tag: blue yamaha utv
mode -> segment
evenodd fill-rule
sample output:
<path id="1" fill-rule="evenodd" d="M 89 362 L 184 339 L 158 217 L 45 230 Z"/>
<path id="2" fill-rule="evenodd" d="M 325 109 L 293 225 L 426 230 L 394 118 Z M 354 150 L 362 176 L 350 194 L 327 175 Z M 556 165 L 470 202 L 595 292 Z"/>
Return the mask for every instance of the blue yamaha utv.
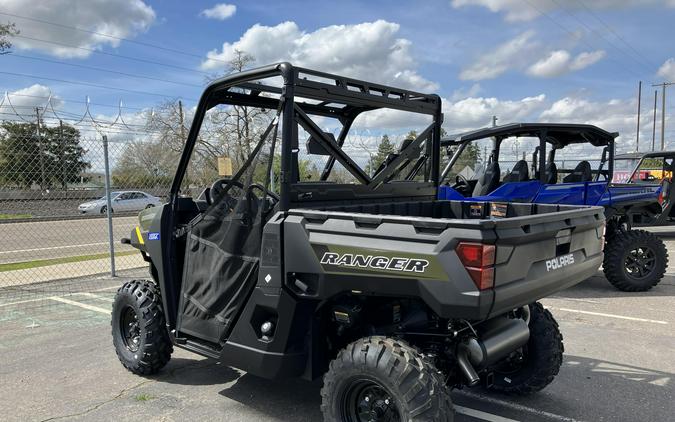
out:
<path id="1" fill-rule="evenodd" d="M 670 208 L 670 197 L 663 192 L 668 188 L 662 184 L 613 183 L 614 159 L 614 142 L 619 133 L 611 133 L 595 126 L 580 124 L 516 123 L 496 127 L 481 129 L 442 139 L 441 144 L 446 148 L 449 159 L 442 172 L 439 198 L 453 200 L 503 202 L 529 202 L 541 204 L 598 205 L 604 207 L 607 220 L 605 252 L 603 270 L 611 284 L 623 291 L 647 291 L 660 282 L 667 266 L 667 251 L 662 241 L 650 232 L 632 227 L 650 225 L 659 222 L 664 211 Z"/>

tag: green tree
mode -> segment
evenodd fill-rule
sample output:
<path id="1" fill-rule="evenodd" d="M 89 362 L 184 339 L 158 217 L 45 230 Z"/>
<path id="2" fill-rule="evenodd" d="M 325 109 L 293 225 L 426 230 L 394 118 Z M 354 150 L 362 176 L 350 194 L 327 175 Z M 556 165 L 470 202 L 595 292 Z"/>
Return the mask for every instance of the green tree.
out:
<path id="1" fill-rule="evenodd" d="M 367 173 L 371 174 L 377 170 L 380 166 L 387 158 L 391 154 L 396 152 L 396 148 L 395 144 L 391 142 L 387 134 L 384 134 L 381 139 L 379 143 L 377 153 L 371 156 L 365 170 Z"/>
<path id="2" fill-rule="evenodd" d="M 75 128 L 66 124 L 54 127 L 45 127 L 41 123 L 38 137 L 38 126 L 34 123 L 20 123 L 4 122 L 0 127 L 3 131 L 0 135 L 0 178 L 7 183 L 22 187 L 29 187 L 34 183 L 38 183 L 43 190 L 55 186 L 60 186 L 65 189 L 68 183 L 77 182 L 83 172 L 91 167 L 84 157 L 86 152 L 80 144 L 80 132 Z"/>
<path id="3" fill-rule="evenodd" d="M 480 158 L 480 150 L 478 145 L 474 143 L 469 143 L 458 158 L 445 180 L 453 183 L 456 176 L 458 174 L 467 167 L 475 171 L 478 162 Z M 441 171 L 449 159 L 452 155 L 447 158 L 442 165 Z"/>

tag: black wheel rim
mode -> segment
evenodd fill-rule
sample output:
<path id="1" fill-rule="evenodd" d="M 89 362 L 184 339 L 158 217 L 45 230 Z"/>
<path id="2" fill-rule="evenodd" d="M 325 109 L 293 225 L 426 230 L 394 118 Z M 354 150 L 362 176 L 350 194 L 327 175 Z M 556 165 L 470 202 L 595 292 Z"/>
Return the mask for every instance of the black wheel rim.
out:
<path id="1" fill-rule="evenodd" d="M 381 384 L 369 379 L 359 379 L 351 382 L 342 395 L 342 420 L 348 422 L 401 422 L 400 414 L 397 406 L 390 393 Z"/>
<path id="2" fill-rule="evenodd" d="M 127 306 L 122 312 L 120 318 L 120 328 L 124 345 L 130 352 L 137 352 L 139 348 L 140 338 L 140 327 L 137 313 L 131 306 Z"/>
<path id="3" fill-rule="evenodd" d="M 628 251 L 624 260 L 624 268 L 628 276 L 635 279 L 642 279 L 648 277 L 654 270 L 656 263 L 656 254 L 652 248 L 645 246 L 638 246 Z"/>

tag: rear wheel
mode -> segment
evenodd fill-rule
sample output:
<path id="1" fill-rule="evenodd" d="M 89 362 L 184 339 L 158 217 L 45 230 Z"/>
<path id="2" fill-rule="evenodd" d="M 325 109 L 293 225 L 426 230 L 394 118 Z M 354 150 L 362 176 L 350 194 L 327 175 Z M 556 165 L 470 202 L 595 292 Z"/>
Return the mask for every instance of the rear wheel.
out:
<path id="1" fill-rule="evenodd" d="M 113 344 L 119 359 L 123 366 L 133 373 L 141 375 L 149 375 L 158 372 L 170 359 L 173 347 L 166 328 L 161 299 L 159 291 L 153 282 L 145 280 L 134 280 L 124 284 L 118 291 L 113 304 L 111 325 L 112 329 Z"/>
<path id="2" fill-rule="evenodd" d="M 605 250 L 605 255 L 603 263 L 603 269 L 606 277 L 610 283 L 620 290 L 632 292 L 647 291 L 660 282 L 666 270 L 668 257 L 667 250 L 661 240 L 653 234 L 644 230 L 631 230 L 624 232 L 620 232 L 608 240 Z"/>
<path id="3" fill-rule="evenodd" d="M 349 345 L 339 353 L 336 359 L 331 362 L 329 370 L 324 377 L 324 384 L 321 391 L 322 401 L 321 408 L 326 422 L 405 422 L 410 421 L 441 422 L 450 422 L 454 420 L 454 413 L 448 389 L 440 372 L 415 349 L 402 341 L 379 336 L 361 339 Z"/>
<path id="4" fill-rule="evenodd" d="M 558 373 L 562 364 L 564 348 L 562 335 L 559 330 L 558 325 L 551 313 L 538 302 L 529 305 L 530 311 L 530 336 L 528 342 L 521 350 L 514 353 L 504 361 L 493 367 L 494 381 L 491 389 L 503 393 L 517 395 L 527 395 L 541 390 L 551 383 Z"/>

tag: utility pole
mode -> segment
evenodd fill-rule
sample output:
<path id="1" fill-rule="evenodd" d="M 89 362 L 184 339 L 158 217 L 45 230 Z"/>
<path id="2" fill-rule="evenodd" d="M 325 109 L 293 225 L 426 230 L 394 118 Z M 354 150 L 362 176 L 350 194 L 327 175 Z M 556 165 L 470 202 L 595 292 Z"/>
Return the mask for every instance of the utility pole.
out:
<path id="1" fill-rule="evenodd" d="M 61 156 L 63 188 L 67 192 L 68 181 L 66 169 L 66 145 L 65 140 L 63 134 L 63 121 L 59 119 L 59 131 L 61 150 Z"/>
<path id="2" fill-rule="evenodd" d="M 44 151 L 42 138 L 41 133 L 40 120 L 39 107 L 35 107 L 36 117 L 36 134 L 38 139 L 39 161 L 41 176 L 40 188 L 43 192 L 45 190 L 46 182 L 45 168 L 44 157 Z"/>
<path id="3" fill-rule="evenodd" d="M 638 94 L 638 98 L 637 119 L 636 140 L 636 152 L 640 151 L 639 150 L 639 146 L 640 124 L 641 102 L 641 97 L 642 81 L 639 81 Z"/>
<path id="4" fill-rule="evenodd" d="M 662 86 L 662 114 L 661 119 L 662 117 L 661 126 L 661 150 L 663 151 L 665 147 L 665 114 L 666 108 L 665 110 L 666 104 L 666 87 L 675 84 L 675 83 L 671 82 L 664 82 L 660 84 L 652 84 L 652 86 Z"/>
<path id="5" fill-rule="evenodd" d="M 178 101 L 179 111 L 180 132 L 181 140 L 183 142 L 185 142 L 186 138 L 185 136 L 184 117 L 182 102 L 181 100 Z"/>
<path id="6" fill-rule="evenodd" d="M 653 131 L 652 142 L 651 151 L 653 152 L 655 148 L 655 140 L 656 124 L 657 102 L 658 92 L 656 89 L 654 92 L 654 99 L 653 120 Z"/>
<path id="7" fill-rule="evenodd" d="M 179 122 L 180 126 L 179 131 L 183 146 L 186 142 L 185 130 L 184 121 L 184 114 L 183 109 L 182 100 L 178 100 L 179 114 Z M 189 165 L 185 172 L 185 186 L 189 189 L 190 184 L 189 183 Z"/>

